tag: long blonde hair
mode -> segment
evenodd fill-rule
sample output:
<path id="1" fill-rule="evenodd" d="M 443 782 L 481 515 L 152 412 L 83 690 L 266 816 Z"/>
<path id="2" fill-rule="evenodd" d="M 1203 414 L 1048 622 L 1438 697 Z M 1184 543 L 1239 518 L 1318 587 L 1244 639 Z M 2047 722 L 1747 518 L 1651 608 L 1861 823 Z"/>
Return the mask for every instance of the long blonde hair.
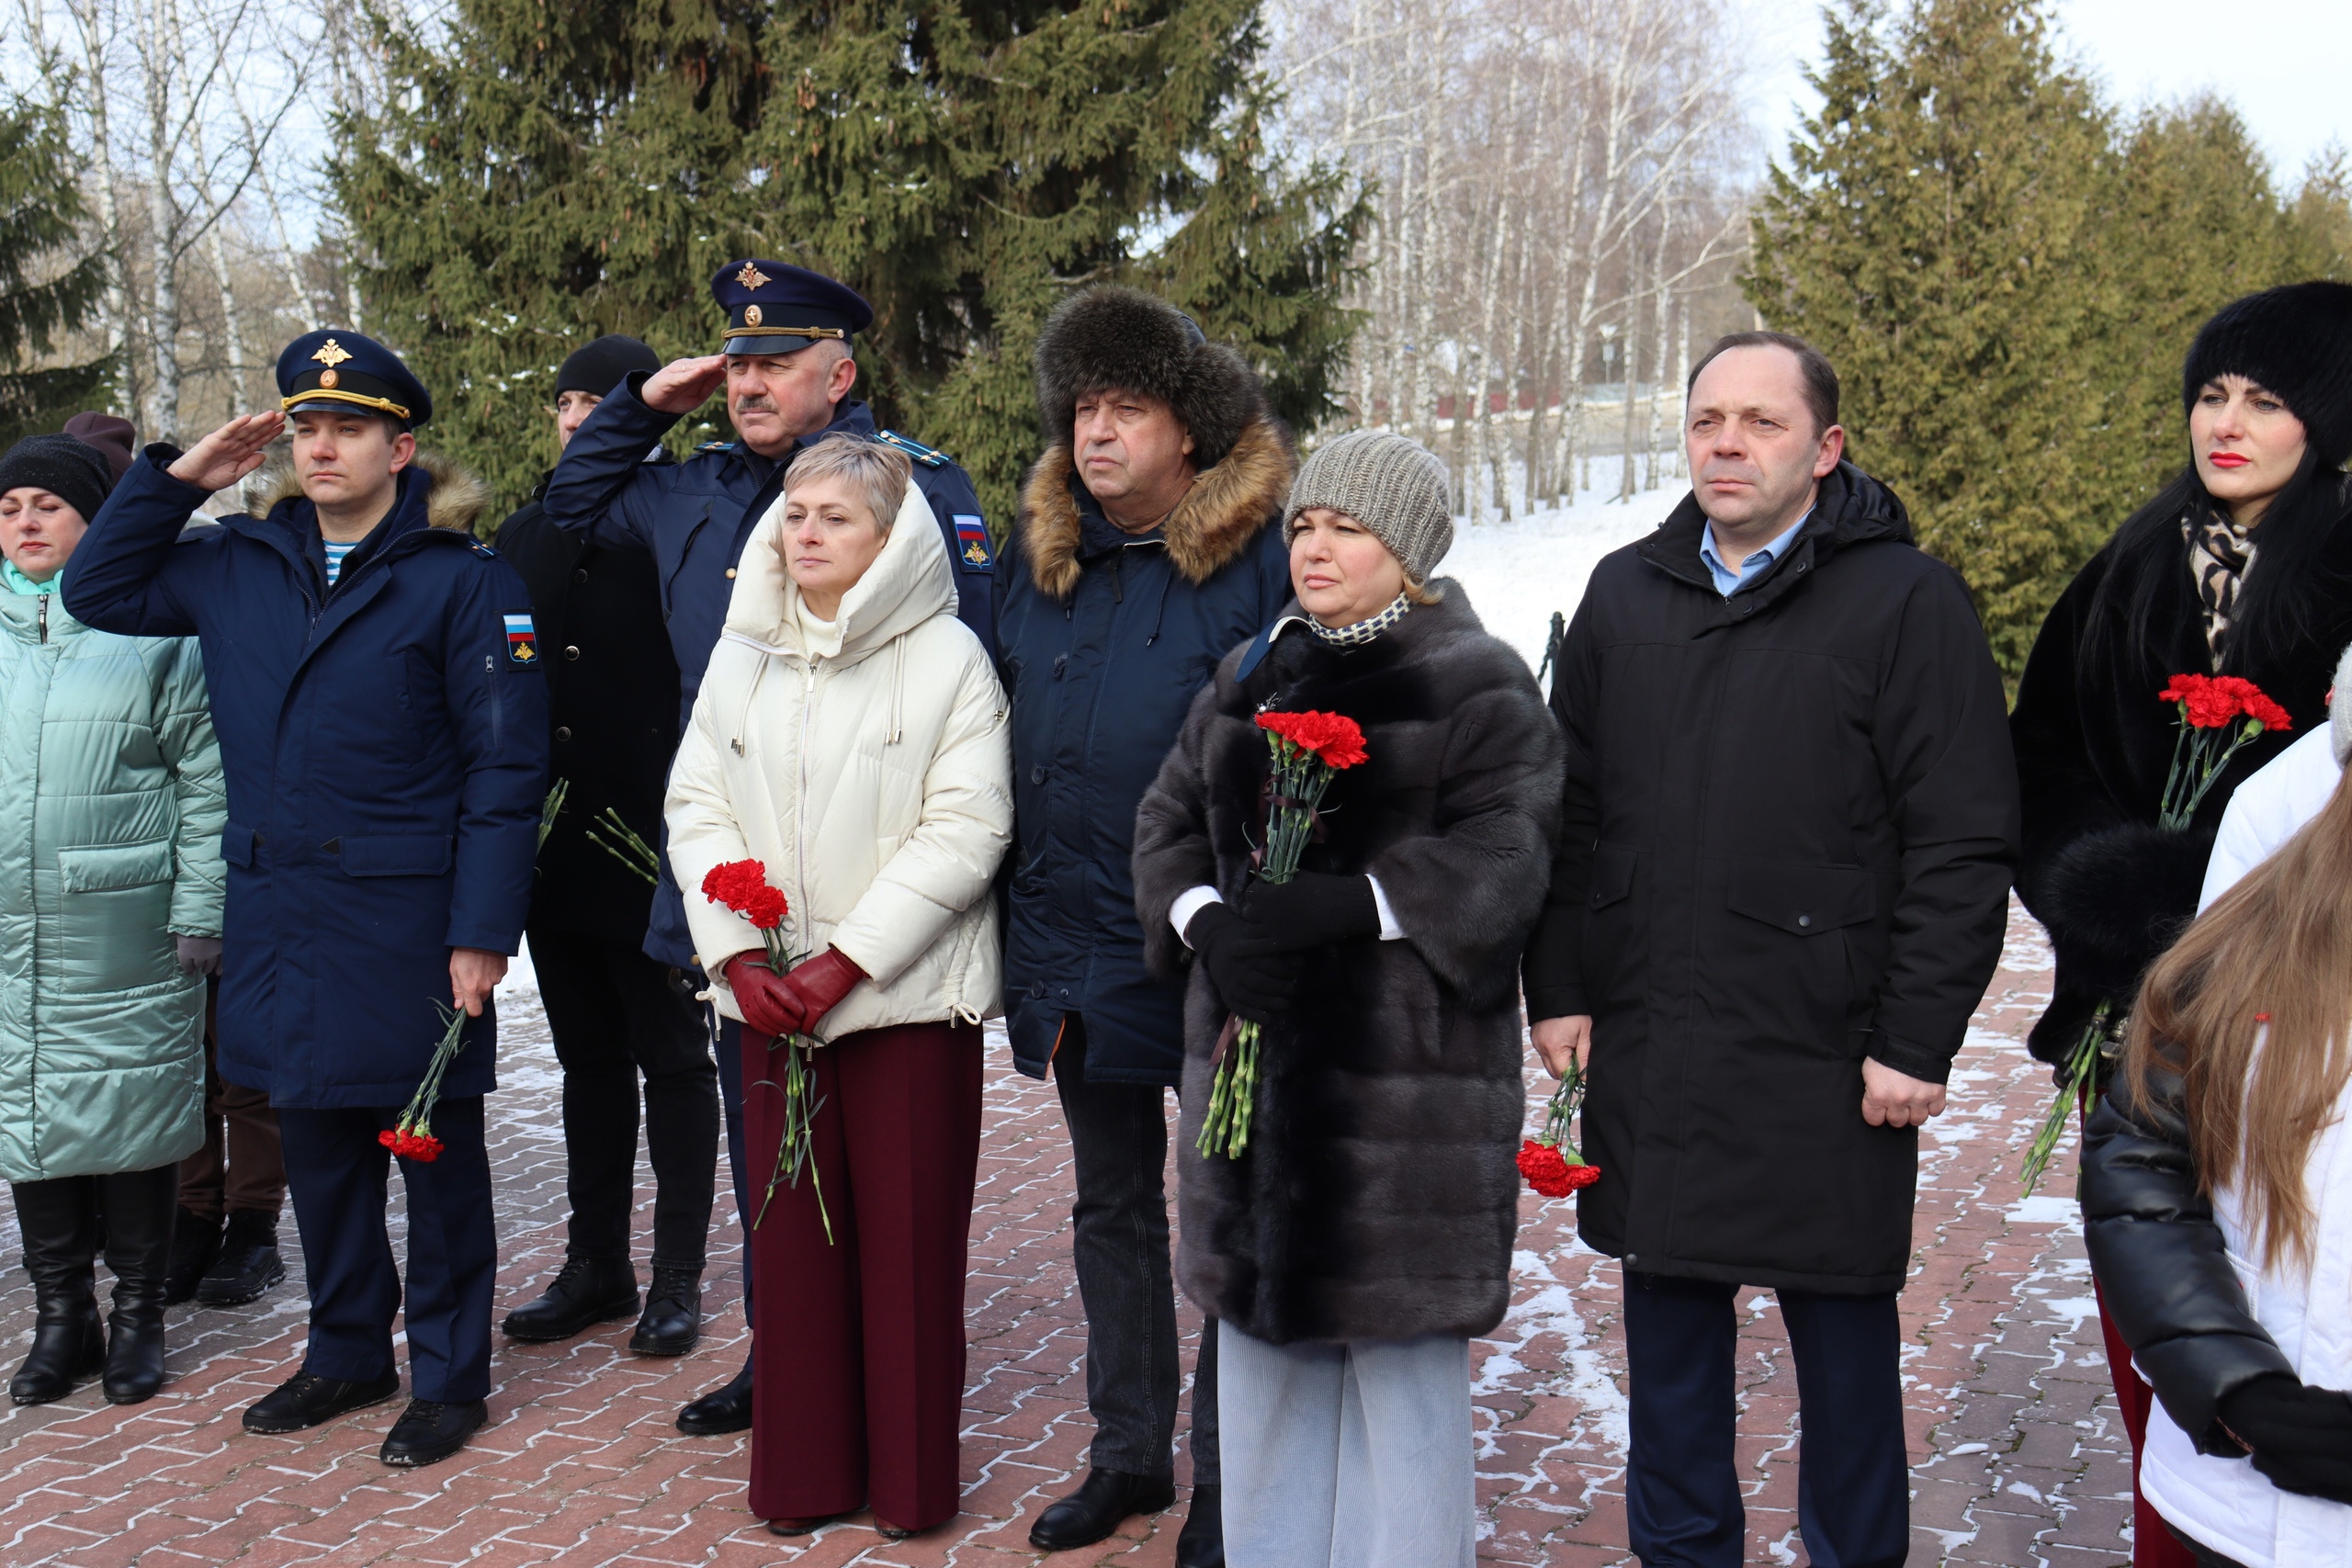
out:
<path id="1" fill-rule="evenodd" d="M 2149 972 L 2129 1024 L 2123 1066 L 2126 1106 L 2148 1106 L 2151 1072 L 2160 1067 L 2183 1077 L 2190 1148 L 2204 1192 L 2236 1187 L 2250 1232 L 2259 1236 L 2266 1267 L 2286 1257 L 2309 1266 L 2314 1221 L 2303 1178 L 2312 1144 L 2331 1121 L 2352 1069 L 2352 775 L 2346 775 L 2316 818 L 2199 918 Z"/>

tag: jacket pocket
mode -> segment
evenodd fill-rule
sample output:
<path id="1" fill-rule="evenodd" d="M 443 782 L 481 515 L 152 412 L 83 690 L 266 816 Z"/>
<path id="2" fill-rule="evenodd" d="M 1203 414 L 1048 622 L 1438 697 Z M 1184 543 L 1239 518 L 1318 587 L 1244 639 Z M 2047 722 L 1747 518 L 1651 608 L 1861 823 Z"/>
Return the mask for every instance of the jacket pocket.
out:
<path id="1" fill-rule="evenodd" d="M 449 872 L 453 860 L 453 835 L 376 835 L 343 837 L 341 852 L 342 865 L 345 874 L 356 877 L 385 876 L 437 876 Z"/>
<path id="2" fill-rule="evenodd" d="M 220 842 L 220 851 L 223 861 L 243 869 L 250 869 L 254 862 L 254 849 L 258 836 L 252 828 L 231 822 L 225 825 Z"/>
<path id="3" fill-rule="evenodd" d="M 62 849 L 56 852 L 61 889 L 67 893 L 108 891 L 172 882 L 175 869 L 173 844 L 168 839 L 135 845 Z"/>
<path id="4" fill-rule="evenodd" d="M 1588 900 L 1588 909 L 1600 910 L 1624 898 L 1631 893 L 1639 856 L 1636 850 L 1601 844 L 1595 849 Z"/>
<path id="5" fill-rule="evenodd" d="M 1727 900 L 1730 910 L 1801 937 L 1815 936 L 1872 919 L 1878 911 L 1875 877 L 1868 868 L 1791 865 L 1785 863 L 1745 863 L 1731 868 Z"/>

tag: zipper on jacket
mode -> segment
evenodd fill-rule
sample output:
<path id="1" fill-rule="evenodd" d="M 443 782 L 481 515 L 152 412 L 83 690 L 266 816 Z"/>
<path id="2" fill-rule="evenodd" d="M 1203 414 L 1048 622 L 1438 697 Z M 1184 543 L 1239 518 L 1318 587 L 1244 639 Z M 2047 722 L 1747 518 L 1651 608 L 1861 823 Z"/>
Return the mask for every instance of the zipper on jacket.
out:
<path id="1" fill-rule="evenodd" d="M 50 594 L 44 593 L 37 597 L 37 611 L 39 629 L 39 641 L 44 645 L 48 642 Z"/>
<path id="2" fill-rule="evenodd" d="M 503 701 L 498 678 L 494 655 L 485 655 L 485 674 L 488 686 L 491 739 L 492 746 L 495 748 L 503 744 Z"/>
<path id="3" fill-rule="evenodd" d="M 797 863 L 794 869 L 797 890 L 801 895 L 804 919 L 809 922 L 806 929 L 813 931 L 813 913 L 807 904 L 807 840 L 808 788 L 808 766 L 816 672 L 814 660 L 804 660 L 804 695 L 797 750 L 797 784 L 794 807 L 797 844 Z"/>

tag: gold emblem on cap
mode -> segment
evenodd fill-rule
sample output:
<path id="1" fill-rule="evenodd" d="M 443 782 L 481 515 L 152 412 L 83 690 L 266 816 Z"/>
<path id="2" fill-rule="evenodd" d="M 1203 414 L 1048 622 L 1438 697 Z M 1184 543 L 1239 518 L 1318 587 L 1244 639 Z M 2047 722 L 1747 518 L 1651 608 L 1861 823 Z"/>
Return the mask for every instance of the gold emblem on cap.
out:
<path id="1" fill-rule="evenodd" d="M 310 358 L 332 368 L 354 356 L 342 349 L 334 339 L 330 338 Z M 322 384 L 333 385 L 329 382 Z"/>
<path id="2" fill-rule="evenodd" d="M 763 321 L 763 312 L 760 306 L 753 304 L 745 309 L 743 321 L 747 327 L 756 327 L 761 325 Z"/>
<path id="3" fill-rule="evenodd" d="M 319 374 L 318 384 L 322 389 L 333 389 L 339 384 L 339 375 L 335 369 L 330 367 L 323 370 Z"/>
<path id="4" fill-rule="evenodd" d="M 738 284 L 746 288 L 756 288 L 770 281 L 768 276 L 761 272 L 754 262 L 747 261 L 735 276 Z"/>

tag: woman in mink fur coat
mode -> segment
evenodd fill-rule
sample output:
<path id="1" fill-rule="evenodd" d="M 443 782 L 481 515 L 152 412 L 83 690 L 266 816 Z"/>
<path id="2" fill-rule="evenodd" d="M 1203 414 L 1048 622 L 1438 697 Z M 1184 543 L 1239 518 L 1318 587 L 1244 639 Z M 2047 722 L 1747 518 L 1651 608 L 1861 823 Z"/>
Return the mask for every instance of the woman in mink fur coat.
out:
<path id="1" fill-rule="evenodd" d="M 2086 564 L 2052 609 L 2029 658 L 2011 719 L 2024 814 L 2019 897 L 2049 932 L 2057 962 L 2052 1002 L 2029 1037 L 2036 1057 L 2063 1064 L 2103 1002 L 2118 1019 L 2131 1007 L 2143 975 L 2193 917 L 2216 828 L 2235 787 L 2327 714 L 2327 685 L 2352 632 L 2352 483 L 2341 470 L 2352 448 L 2352 285 L 2313 282 L 2272 289 L 2232 302 L 2203 326 L 2186 358 L 2183 392 L 2192 446 L 2190 466 Z M 2293 733 L 2267 733 L 2239 752 L 2182 833 L 2160 830 L 2156 818 L 2177 738 L 2176 709 L 2156 695 L 2172 673 L 2243 675 L 2288 709 Z M 2102 1307 L 2111 1371 L 2137 1461 L 2150 1395 Z M 2137 1568 L 2187 1568 L 2190 1561 L 2149 1506 L 2134 1507 Z"/>
<path id="2" fill-rule="evenodd" d="M 1295 601 L 1272 627 L 1226 658 L 1138 811 L 1134 869 L 1148 961 L 1162 974 L 1190 973 L 1179 1154 L 1182 1288 L 1217 1324 L 1227 1558 L 1234 1568 L 1344 1562 L 1368 1568 L 1469 1568 L 1475 1539 L 1467 1340 L 1498 1324 L 1506 1308 L 1520 1186 L 1513 1161 L 1525 1111 L 1515 964 L 1542 906 L 1557 818 L 1564 744 L 1523 660 L 1484 630 L 1457 583 L 1424 581 L 1452 536 L 1442 466 L 1403 437 L 1357 431 L 1328 443 L 1302 468 L 1286 513 Z M 1334 776 L 1299 877 L 1277 887 L 1252 877 L 1251 851 L 1264 840 L 1271 750 L 1255 716 L 1268 709 L 1344 714 L 1363 728 L 1368 760 Z M 1250 1142 L 1240 1158 L 1198 1152 L 1216 1047 L 1230 1012 L 1267 1023 Z"/>

